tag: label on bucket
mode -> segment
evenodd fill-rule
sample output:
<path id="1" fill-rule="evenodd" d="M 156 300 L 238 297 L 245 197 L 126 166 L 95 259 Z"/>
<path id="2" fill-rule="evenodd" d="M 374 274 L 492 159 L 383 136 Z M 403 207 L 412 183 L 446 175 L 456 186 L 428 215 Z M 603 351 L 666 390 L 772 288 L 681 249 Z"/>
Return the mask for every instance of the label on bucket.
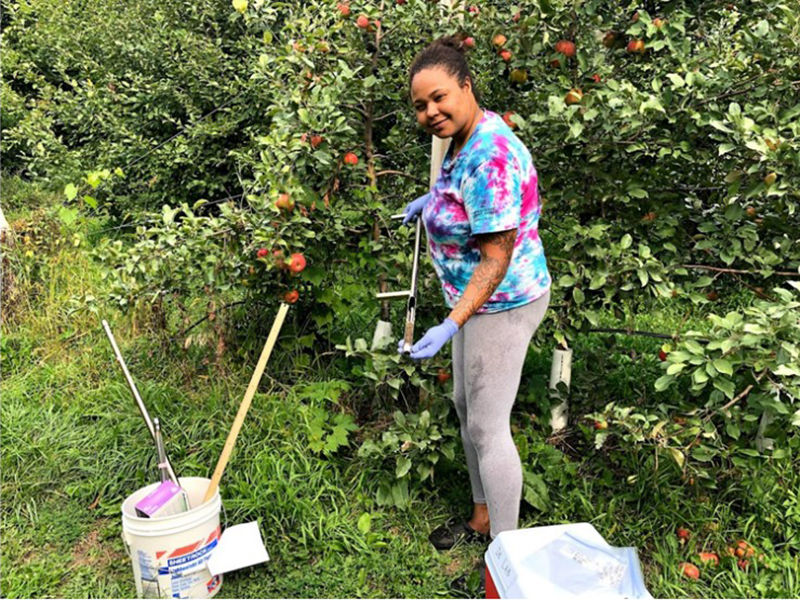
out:
<path id="1" fill-rule="evenodd" d="M 143 596 L 147 598 L 177 598 L 181 599 L 206 596 L 214 592 L 221 584 L 221 577 L 210 575 L 205 565 L 210 555 L 218 543 L 220 530 L 218 527 L 208 538 L 176 549 L 156 550 L 155 557 L 158 566 L 154 568 L 152 556 L 139 550 L 138 555 L 142 578 Z"/>

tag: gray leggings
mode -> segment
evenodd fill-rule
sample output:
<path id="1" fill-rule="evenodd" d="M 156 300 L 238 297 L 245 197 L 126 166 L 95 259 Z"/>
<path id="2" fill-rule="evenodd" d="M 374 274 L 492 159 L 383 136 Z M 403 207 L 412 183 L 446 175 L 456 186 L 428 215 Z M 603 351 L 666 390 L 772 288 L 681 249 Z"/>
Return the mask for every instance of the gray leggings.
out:
<path id="1" fill-rule="evenodd" d="M 452 340 L 453 364 L 454 402 L 461 426 L 461 434 L 466 456 L 474 503 L 487 504 L 491 523 L 491 536 L 495 538 L 501 531 L 517 529 L 522 487 L 522 472 L 520 459 L 510 431 L 510 413 L 518 391 L 522 370 L 530 340 L 543 319 L 550 300 L 549 289 L 543 296 L 524 306 L 496 313 L 472 315 Z"/>

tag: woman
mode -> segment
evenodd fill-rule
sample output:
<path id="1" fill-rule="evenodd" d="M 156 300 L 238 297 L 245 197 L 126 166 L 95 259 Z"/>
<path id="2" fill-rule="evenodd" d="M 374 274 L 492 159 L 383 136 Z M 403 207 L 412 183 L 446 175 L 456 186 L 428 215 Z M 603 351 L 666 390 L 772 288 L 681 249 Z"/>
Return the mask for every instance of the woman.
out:
<path id="1" fill-rule="evenodd" d="M 549 303 L 551 281 L 538 233 L 539 207 L 536 172 L 530 153 L 499 115 L 479 107 L 479 97 L 459 38 L 444 37 L 431 44 L 414 59 L 409 76 L 410 95 L 419 124 L 433 136 L 453 139 L 432 191 L 406 206 L 406 224 L 421 214 L 427 234 L 430 254 L 450 311 L 443 323 L 432 328 L 412 348 L 411 359 L 431 358 L 452 338 L 454 401 L 460 423 L 473 497 L 473 516 L 468 520 L 452 520 L 433 531 L 429 538 L 438 550 L 448 549 L 461 540 L 488 542 L 502 531 L 517 529 L 522 486 L 521 464 L 510 430 L 510 412 L 516 396 L 529 342 L 544 316 Z"/>

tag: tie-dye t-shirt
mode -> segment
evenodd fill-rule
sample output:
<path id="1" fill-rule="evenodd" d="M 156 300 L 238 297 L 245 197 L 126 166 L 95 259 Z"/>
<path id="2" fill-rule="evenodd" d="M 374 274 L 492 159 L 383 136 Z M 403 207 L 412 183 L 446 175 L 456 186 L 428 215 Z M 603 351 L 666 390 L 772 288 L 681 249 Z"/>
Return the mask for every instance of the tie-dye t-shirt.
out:
<path id="1" fill-rule="evenodd" d="M 459 300 L 481 258 L 477 234 L 518 229 L 515 246 L 506 276 L 486 303 L 476 312 L 489 313 L 503 311 L 530 303 L 545 293 L 550 288 L 551 280 L 538 230 L 540 211 L 537 174 L 529 151 L 498 114 L 484 109 L 484 115 L 467 142 L 453 160 L 451 146 L 445 157 L 438 177 L 432 190 L 432 198 L 425 206 L 422 215 L 427 234 L 430 256 L 443 287 L 445 301 L 451 309 Z"/>

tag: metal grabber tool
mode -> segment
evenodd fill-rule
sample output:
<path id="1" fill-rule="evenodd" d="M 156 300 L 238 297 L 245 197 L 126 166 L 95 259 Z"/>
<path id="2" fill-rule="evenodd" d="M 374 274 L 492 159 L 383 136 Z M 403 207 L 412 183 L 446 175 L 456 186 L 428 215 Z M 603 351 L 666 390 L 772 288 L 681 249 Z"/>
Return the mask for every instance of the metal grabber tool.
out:
<path id="1" fill-rule="evenodd" d="M 418 271 L 420 249 L 422 222 L 421 215 L 416 218 L 416 225 L 414 249 L 412 265 L 411 284 L 409 290 L 403 291 L 379 293 L 375 296 L 379 299 L 384 299 L 407 298 L 407 307 L 404 334 L 403 355 L 410 355 L 413 341 L 415 318 Z M 406 218 L 406 214 L 397 214 L 390 217 L 393 220 Z"/>
<path id="2" fill-rule="evenodd" d="M 113 349 L 116 358 L 121 368 L 141 414 L 150 433 L 154 441 L 157 441 L 156 429 L 147 409 L 130 374 L 109 326 L 106 320 L 102 320 L 102 324 Z M 178 479 L 165 453 L 164 458 L 165 467 L 170 480 L 180 487 Z"/>

